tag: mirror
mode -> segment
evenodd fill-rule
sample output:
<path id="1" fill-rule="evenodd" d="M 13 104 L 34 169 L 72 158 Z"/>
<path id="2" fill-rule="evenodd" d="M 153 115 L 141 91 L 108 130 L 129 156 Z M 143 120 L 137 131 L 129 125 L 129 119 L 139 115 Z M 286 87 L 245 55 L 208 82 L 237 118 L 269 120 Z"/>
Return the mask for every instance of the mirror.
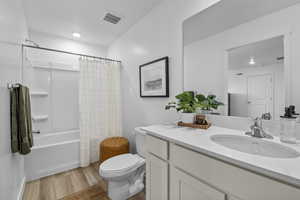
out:
<path id="1" fill-rule="evenodd" d="M 222 0 L 201 12 L 184 21 L 183 25 L 184 45 L 184 69 L 183 78 L 185 91 L 192 91 L 206 95 L 212 94 L 216 95 L 218 100 L 225 104 L 213 112 L 222 115 L 242 117 L 261 117 L 267 120 L 278 120 L 284 113 L 284 108 L 290 105 L 295 105 L 300 111 L 300 96 L 296 89 L 300 84 L 300 80 L 296 74 L 300 74 L 297 63 L 300 64 L 297 58 L 297 52 L 300 52 L 300 25 L 296 19 L 300 17 L 300 0 L 280 0 L 276 1 L 262 0 L 246 0 L 242 1 L 230 0 Z"/>

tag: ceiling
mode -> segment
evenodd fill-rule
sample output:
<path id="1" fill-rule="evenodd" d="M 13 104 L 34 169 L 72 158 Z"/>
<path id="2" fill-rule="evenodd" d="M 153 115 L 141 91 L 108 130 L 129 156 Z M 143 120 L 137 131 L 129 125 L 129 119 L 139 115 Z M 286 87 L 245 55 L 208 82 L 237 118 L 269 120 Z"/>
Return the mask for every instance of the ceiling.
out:
<path id="1" fill-rule="evenodd" d="M 129 30 L 130 27 L 136 23 L 152 9 L 155 5 L 164 0 L 84 0 L 26 0 L 24 3 L 25 13 L 30 32 L 31 31 L 39 32 L 71 39 L 73 38 L 72 33 L 77 32 L 81 34 L 80 41 L 107 46 L 124 33 Z M 109 12 L 122 18 L 120 22 L 116 25 L 103 21 L 104 15 Z"/>
<path id="2" fill-rule="evenodd" d="M 284 40 L 283 36 L 279 36 L 281 37 L 277 37 L 270 39 L 247 45 L 229 50 L 228 55 L 229 69 L 233 70 L 251 67 L 260 67 L 272 65 L 277 63 L 281 63 L 284 61 L 282 60 L 278 61 L 277 58 L 285 56 L 284 55 Z M 249 62 L 251 58 L 253 58 L 255 62 L 255 64 L 250 66 Z"/>
<path id="3" fill-rule="evenodd" d="M 186 20 L 183 25 L 184 31 L 184 45 L 188 45 L 194 42 L 216 34 L 224 31 L 239 25 L 266 15 L 279 10 L 286 8 L 295 4 L 300 3 L 300 0 L 238 0 L 220 0 L 219 2 L 201 12 Z"/>

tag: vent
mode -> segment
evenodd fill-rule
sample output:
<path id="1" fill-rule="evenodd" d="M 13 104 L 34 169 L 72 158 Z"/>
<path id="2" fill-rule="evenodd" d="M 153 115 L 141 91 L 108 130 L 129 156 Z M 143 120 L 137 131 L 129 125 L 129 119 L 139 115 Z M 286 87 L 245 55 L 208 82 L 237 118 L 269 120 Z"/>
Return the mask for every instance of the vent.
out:
<path id="1" fill-rule="evenodd" d="M 117 24 L 121 19 L 121 18 L 110 13 L 107 13 L 104 18 L 104 20 L 108 22 L 113 24 Z"/>

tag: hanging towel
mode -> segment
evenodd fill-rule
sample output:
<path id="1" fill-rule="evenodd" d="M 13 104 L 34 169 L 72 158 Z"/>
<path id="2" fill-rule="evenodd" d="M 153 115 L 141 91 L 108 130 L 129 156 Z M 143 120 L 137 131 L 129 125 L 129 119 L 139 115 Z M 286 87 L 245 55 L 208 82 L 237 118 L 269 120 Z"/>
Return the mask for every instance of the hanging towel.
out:
<path id="1" fill-rule="evenodd" d="M 10 90 L 11 106 L 11 148 L 13 153 L 19 152 L 19 153 L 24 155 L 30 153 L 33 142 L 32 130 L 31 115 L 30 93 L 28 88 L 19 84 L 19 87 L 13 88 Z"/>

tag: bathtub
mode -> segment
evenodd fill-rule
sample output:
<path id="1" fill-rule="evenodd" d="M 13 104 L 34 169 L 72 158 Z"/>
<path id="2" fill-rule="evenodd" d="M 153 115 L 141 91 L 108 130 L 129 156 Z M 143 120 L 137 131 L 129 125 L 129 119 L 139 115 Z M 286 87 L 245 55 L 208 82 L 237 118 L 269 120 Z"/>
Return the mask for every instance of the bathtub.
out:
<path id="1" fill-rule="evenodd" d="M 38 135 L 34 133 L 34 145 L 32 149 L 31 148 L 31 153 L 25 156 L 24 167 L 25 167 L 26 179 L 28 181 L 35 180 L 47 176 L 55 174 L 75 168 L 79 167 L 79 161 L 80 157 L 79 150 L 80 145 L 79 134 L 79 130 L 75 130 L 73 131 L 63 132 L 48 134 L 43 135 L 43 134 Z"/>

